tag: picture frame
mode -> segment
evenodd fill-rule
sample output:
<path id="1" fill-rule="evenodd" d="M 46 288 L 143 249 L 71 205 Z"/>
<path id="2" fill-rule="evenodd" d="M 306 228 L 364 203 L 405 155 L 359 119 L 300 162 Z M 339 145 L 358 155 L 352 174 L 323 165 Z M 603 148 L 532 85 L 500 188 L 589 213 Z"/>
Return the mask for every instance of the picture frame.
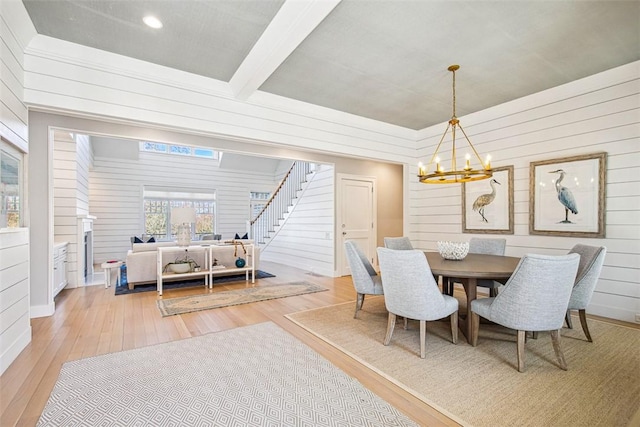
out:
<path id="1" fill-rule="evenodd" d="M 462 205 L 463 233 L 498 234 L 514 234 L 514 186 L 513 181 L 514 169 L 513 165 L 500 167 L 493 168 L 493 177 L 489 180 L 485 180 L 462 183 Z"/>
<path id="2" fill-rule="evenodd" d="M 599 152 L 590 154 L 540 161 L 530 162 L 530 190 L 529 233 L 535 235 L 544 235 L 576 237 L 605 238 L 606 152 Z"/>

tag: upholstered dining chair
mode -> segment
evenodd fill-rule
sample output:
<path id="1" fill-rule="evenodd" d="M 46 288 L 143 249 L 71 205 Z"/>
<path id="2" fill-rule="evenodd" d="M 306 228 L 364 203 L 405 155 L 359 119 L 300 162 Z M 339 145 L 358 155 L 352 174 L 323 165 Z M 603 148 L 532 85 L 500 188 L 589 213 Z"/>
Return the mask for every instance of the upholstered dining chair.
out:
<path id="1" fill-rule="evenodd" d="M 354 316 L 356 319 L 359 310 L 361 310 L 365 299 L 365 295 L 383 295 L 383 288 L 381 278 L 377 273 L 362 251 L 354 241 L 349 240 L 344 243 L 347 260 L 351 271 L 352 281 L 357 294 L 356 306 Z"/>
<path id="2" fill-rule="evenodd" d="M 409 319 L 420 320 L 420 358 L 426 358 L 426 322 L 440 319 L 450 316 L 452 342 L 457 344 L 458 334 L 458 303 L 457 299 L 441 293 L 433 276 L 426 258 L 423 252 L 418 250 L 396 250 L 385 248 L 377 248 L 383 285 L 385 290 L 385 304 L 388 311 L 388 322 L 384 345 L 389 345 L 395 326 L 397 315 Z"/>
<path id="3" fill-rule="evenodd" d="M 480 316 L 505 327 L 517 330 L 517 350 L 518 372 L 524 372 L 525 360 L 524 352 L 526 332 L 550 331 L 555 353 L 561 368 L 568 370 L 560 344 L 560 331 L 564 323 L 567 308 L 581 257 L 577 254 L 554 256 L 527 254 L 522 259 L 500 293 L 495 297 L 476 299 L 471 302 L 471 344 L 476 347 L 478 339 Z"/>
<path id="4" fill-rule="evenodd" d="M 384 244 L 386 248 L 397 250 L 414 250 L 413 245 L 408 237 L 384 237 Z"/>
<path id="5" fill-rule="evenodd" d="M 469 242 L 469 253 L 496 255 L 504 255 L 506 246 L 506 239 L 490 238 L 480 238 L 472 237 Z M 496 297 L 500 283 L 493 280 L 483 279 L 479 279 L 476 286 L 490 288 L 490 297 Z M 446 281 L 443 277 L 443 286 L 445 286 L 445 290 L 448 295 L 453 295 L 454 284 L 455 278 L 449 278 Z"/>
<path id="6" fill-rule="evenodd" d="M 580 255 L 580 261 L 576 278 L 568 305 L 565 319 L 568 327 L 572 328 L 571 316 L 570 314 L 571 310 L 578 310 L 581 326 L 588 341 L 593 342 L 588 328 L 586 316 L 586 309 L 591 299 L 603 266 L 604 260 L 606 253 L 606 247 L 601 247 L 577 244 L 568 253 L 575 253 Z"/>

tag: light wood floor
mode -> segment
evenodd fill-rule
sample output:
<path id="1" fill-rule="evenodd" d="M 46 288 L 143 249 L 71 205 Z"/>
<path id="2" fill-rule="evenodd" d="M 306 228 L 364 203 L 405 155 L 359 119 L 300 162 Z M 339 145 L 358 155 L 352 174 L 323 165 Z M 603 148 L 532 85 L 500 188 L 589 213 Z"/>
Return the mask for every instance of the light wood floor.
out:
<path id="1" fill-rule="evenodd" d="M 56 311 L 54 316 L 32 320 L 32 341 L 0 378 L 0 426 L 32 426 L 36 424 L 58 376 L 63 363 L 72 360 L 192 337 L 227 329 L 268 321 L 272 321 L 312 348 L 421 425 L 438 426 L 454 426 L 458 424 L 353 359 L 284 318 L 285 314 L 356 300 L 350 277 L 332 278 L 310 275 L 302 271 L 278 264 L 263 262 L 261 268 L 277 276 L 257 281 L 255 286 L 305 280 L 325 286 L 329 291 L 162 318 L 156 306 L 156 293 L 152 292 L 115 296 L 113 288 L 105 289 L 101 285 L 62 291 L 56 298 Z M 202 293 L 202 287 L 164 292 L 165 298 Z M 215 286 L 214 292 L 248 286 L 244 282 Z"/>

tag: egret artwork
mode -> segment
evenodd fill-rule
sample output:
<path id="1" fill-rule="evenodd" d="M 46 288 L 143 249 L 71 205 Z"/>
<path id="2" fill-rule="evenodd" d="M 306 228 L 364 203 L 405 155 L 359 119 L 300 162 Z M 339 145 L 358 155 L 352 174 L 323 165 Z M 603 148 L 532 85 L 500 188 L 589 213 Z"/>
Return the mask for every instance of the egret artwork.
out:
<path id="1" fill-rule="evenodd" d="M 562 182 L 566 174 L 565 170 L 559 169 L 554 171 L 550 171 L 549 173 L 560 174 L 554 184 L 557 192 L 557 196 L 559 201 L 563 206 L 565 210 L 565 216 L 564 220 L 558 222 L 561 223 L 572 224 L 573 222 L 568 219 L 569 212 L 575 215 L 579 214 L 576 202 L 574 197 L 572 193 L 568 188 L 561 185 Z"/>
<path id="2" fill-rule="evenodd" d="M 485 207 L 490 204 L 494 201 L 496 195 L 496 191 L 495 184 L 502 185 L 495 179 L 491 179 L 490 183 L 491 189 L 490 193 L 483 194 L 477 197 L 472 206 L 473 211 L 477 211 L 481 217 L 483 222 L 489 223 L 484 214 Z"/>

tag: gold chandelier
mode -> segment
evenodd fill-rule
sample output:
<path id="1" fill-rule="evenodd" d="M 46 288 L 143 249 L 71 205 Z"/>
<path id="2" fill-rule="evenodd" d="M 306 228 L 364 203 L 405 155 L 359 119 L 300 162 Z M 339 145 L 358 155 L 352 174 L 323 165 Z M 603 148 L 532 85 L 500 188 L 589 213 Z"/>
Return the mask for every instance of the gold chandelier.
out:
<path id="1" fill-rule="evenodd" d="M 418 176 L 421 183 L 432 184 L 443 184 L 476 181 L 486 179 L 492 177 L 492 171 L 490 163 L 490 156 L 487 156 L 485 161 L 483 161 L 467 136 L 456 115 L 456 109 L 455 104 L 456 100 L 455 89 L 455 72 L 461 67 L 458 65 L 452 65 L 447 68 L 453 75 L 453 114 L 443 135 L 434 153 L 426 167 L 421 163 L 419 163 L 419 172 Z M 459 128 L 462 133 L 475 157 L 478 161 L 481 167 L 477 169 L 472 168 L 471 163 L 471 155 L 466 152 L 465 159 L 465 167 L 458 169 L 456 163 L 456 128 Z M 452 134 L 451 170 L 445 170 L 442 165 L 438 155 L 441 145 L 450 129 Z M 435 164 L 435 168 L 432 173 L 428 173 L 430 167 Z"/>

